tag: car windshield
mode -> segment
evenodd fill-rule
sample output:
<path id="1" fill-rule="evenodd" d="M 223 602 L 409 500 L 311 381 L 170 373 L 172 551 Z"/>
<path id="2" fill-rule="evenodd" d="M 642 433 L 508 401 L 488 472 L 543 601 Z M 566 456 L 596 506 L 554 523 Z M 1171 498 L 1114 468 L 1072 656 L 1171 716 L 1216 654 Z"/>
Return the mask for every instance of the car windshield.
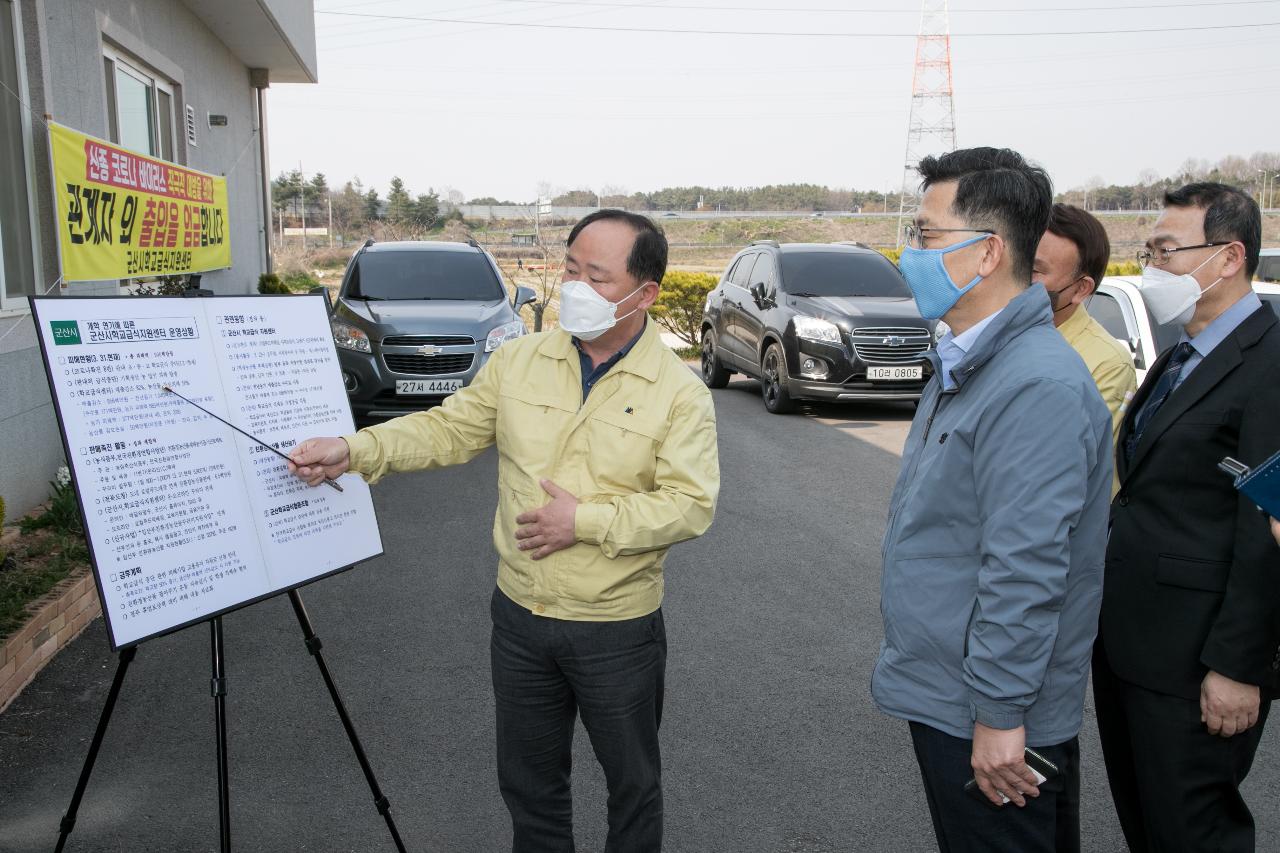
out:
<path id="1" fill-rule="evenodd" d="M 851 297 L 895 297 L 910 298 L 910 291 L 900 273 L 888 260 L 878 255 L 857 254 L 849 252 L 784 252 L 781 257 L 784 291 L 796 295 Z"/>
<path id="2" fill-rule="evenodd" d="M 361 255 L 351 276 L 346 293 L 348 298 L 382 300 L 439 300 L 496 301 L 505 297 L 503 288 L 488 261 L 481 253 L 473 251 L 444 251 L 410 250 L 399 251 L 366 252 Z"/>

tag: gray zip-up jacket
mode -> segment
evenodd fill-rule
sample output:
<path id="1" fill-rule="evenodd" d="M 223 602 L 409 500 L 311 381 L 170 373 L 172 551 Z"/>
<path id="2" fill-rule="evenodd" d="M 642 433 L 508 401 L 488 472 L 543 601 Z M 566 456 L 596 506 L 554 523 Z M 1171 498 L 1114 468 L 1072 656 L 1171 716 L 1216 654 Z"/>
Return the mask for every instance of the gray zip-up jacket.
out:
<path id="1" fill-rule="evenodd" d="M 1067 741 L 1078 733 L 1100 605 L 1112 471 L 1111 418 L 1085 364 L 1054 327 L 1044 287 L 1031 285 L 996 316 L 952 372 L 956 388 L 942 391 L 940 358 L 931 351 L 936 375 L 926 388 L 908 436 L 883 543 L 882 609 L 884 637 L 872 678 L 873 699 L 883 712 L 971 740 L 975 721 L 1003 730 L 1025 725 L 1027 746 L 1047 746 Z"/>

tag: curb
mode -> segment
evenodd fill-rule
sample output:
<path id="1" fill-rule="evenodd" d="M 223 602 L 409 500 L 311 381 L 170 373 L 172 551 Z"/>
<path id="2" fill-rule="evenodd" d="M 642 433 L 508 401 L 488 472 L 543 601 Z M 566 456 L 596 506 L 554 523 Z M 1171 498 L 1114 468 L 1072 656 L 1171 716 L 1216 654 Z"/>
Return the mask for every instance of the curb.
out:
<path id="1" fill-rule="evenodd" d="M 28 621 L 0 644 L 0 712 L 4 711 L 47 663 L 63 648 L 78 636 L 88 624 L 102 612 L 91 568 L 87 566 L 77 570 L 27 607 Z"/>

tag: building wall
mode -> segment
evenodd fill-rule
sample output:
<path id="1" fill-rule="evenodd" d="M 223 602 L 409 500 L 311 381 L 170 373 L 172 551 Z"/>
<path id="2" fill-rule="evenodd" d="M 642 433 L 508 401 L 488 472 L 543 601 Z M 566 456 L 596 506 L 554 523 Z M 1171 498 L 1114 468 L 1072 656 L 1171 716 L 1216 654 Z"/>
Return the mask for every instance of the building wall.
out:
<path id="1" fill-rule="evenodd" d="M 56 121 L 94 136 L 109 137 L 102 51 L 106 43 L 136 57 L 175 83 L 176 161 L 202 171 L 227 176 L 232 260 L 231 269 L 203 274 L 201 285 L 223 295 L 255 292 L 257 279 L 265 267 L 261 197 L 262 171 L 256 127 L 255 91 L 250 86 L 248 68 L 182 3 L 175 0 L 19 0 L 28 102 L 37 116 L 48 114 Z M 0 313 L 0 489 L 14 517 L 47 497 L 51 480 L 64 455 L 31 318 L 24 311 Z M 35 178 L 40 270 L 36 290 L 70 295 L 118 293 L 116 282 L 57 285 L 58 269 L 47 133 L 40 118 L 33 118 L 31 140 Z M 185 104 L 194 106 L 197 118 L 197 146 L 188 146 L 182 124 Z M 227 115 L 227 126 L 209 128 L 208 113 Z"/>

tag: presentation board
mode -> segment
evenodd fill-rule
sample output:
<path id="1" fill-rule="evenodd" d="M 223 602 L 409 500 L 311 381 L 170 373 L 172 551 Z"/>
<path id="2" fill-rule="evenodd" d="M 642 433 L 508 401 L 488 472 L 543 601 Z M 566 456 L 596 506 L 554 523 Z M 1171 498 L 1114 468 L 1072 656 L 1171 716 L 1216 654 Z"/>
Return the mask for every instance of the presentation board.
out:
<path id="1" fill-rule="evenodd" d="M 96 580 L 113 649 L 151 638 L 315 580 L 383 552 L 368 485 L 351 473 L 339 478 L 342 490 L 310 487 L 289 474 L 284 459 L 191 404 L 196 404 L 284 453 L 308 437 L 348 434 L 355 430 L 322 295 L 231 297 L 31 297 L 31 302 L 63 440 L 82 512 Z"/>

